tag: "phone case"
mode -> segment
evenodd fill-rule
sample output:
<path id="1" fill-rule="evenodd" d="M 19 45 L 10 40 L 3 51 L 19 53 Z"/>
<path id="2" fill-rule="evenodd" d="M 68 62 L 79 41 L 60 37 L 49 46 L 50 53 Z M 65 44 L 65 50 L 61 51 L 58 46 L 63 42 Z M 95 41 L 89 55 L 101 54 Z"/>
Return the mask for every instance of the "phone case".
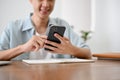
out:
<path id="1" fill-rule="evenodd" d="M 63 26 L 52 26 L 50 29 L 47 40 L 49 40 L 57 43 L 61 43 L 59 39 L 58 39 L 53 35 L 56 33 L 63 37 L 64 33 L 66 28 Z M 49 44 L 46 44 L 53 47 L 56 47 Z M 45 48 L 45 50 L 49 50 L 47 49 Z"/>

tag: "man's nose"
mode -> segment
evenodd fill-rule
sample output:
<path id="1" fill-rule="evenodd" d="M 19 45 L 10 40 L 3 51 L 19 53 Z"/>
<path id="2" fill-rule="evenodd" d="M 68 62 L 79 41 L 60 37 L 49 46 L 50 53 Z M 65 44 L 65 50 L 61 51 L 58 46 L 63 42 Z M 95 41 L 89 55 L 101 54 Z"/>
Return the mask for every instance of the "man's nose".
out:
<path id="1" fill-rule="evenodd" d="M 42 6 L 47 7 L 49 6 L 49 2 L 47 1 L 43 1 Z"/>

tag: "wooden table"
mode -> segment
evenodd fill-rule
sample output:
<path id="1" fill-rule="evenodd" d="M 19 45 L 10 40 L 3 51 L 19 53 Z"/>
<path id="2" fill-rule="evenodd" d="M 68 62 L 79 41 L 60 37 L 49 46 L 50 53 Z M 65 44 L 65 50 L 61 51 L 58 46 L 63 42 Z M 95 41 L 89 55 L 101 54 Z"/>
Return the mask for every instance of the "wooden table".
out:
<path id="1" fill-rule="evenodd" d="M 94 63 L 76 63 L 60 64 L 46 64 L 30 65 L 25 63 L 21 61 L 14 61 L 12 64 L 4 66 L 0 66 L 0 80 L 120 80 L 120 61 L 114 60 L 98 60 Z"/>

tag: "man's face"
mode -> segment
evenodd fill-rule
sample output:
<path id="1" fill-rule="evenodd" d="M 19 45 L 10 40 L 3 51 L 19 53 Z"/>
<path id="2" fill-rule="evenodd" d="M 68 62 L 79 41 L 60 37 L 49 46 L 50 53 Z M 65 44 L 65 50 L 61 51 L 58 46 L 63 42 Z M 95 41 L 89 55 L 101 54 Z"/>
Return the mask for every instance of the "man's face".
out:
<path id="1" fill-rule="evenodd" d="M 55 0 L 31 0 L 31 3 L 33 7 L 34 11 L 34 15 L 35 15 L 39 17 L 45 19 L 43 18 L 48 18 L 50 14 L 53 10 L 55 2 Z"/>

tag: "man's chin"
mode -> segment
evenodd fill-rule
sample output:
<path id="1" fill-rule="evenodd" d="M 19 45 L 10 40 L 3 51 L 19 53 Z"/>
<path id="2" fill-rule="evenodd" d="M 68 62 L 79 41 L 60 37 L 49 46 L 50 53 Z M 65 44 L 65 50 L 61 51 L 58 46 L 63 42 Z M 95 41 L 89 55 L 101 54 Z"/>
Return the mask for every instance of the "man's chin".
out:
<path id="1" fill-rule="evenodd" d="M 47 15 L 41 15 L 39 16 L 41 19 L 45 19 L 50 17 Z"/>
<path id="2" fill-rule="evenodd" d="M 39 15 L 39 18 L 45 19 L 49 17 L 49 14 L 47 12 L 46 14 L 41 12 L 37 15 Z"/>

